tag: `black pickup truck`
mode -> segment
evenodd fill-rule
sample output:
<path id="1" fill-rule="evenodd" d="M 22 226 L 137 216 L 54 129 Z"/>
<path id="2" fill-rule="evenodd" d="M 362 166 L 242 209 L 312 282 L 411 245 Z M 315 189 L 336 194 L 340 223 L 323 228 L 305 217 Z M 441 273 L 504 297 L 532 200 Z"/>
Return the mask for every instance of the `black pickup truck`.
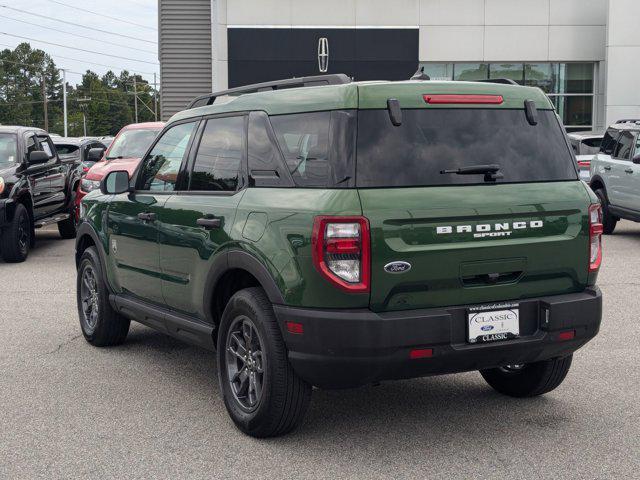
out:
<path id="1" fill-rule="evenodd" d="M 64 163 L 60 160 L 54 144 L 46 131 L 36 128 L 16 126 L 0 126 L 0 254 L 6 262 L 21 262 L 25 260 L 35 241 L 35 229 L 50 224 L 57 223 L 59 232 L 63 238 L 74 238 L 76 231 L 76 220 L 73 214 L 74 200 L 73 186 L 76 181 L 75 176 L 79 175 L 79 169 Z"/>

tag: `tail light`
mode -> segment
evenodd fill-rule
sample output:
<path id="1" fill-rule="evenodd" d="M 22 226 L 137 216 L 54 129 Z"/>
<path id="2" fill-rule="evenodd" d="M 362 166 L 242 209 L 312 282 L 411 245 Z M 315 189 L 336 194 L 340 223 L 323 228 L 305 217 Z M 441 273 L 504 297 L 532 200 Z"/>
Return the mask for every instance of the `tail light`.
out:
<path id="1" fill-rule="evenodd" d="M 368 292 L 370 288 L 370 237 L 368 220 L 361 216 L 346 217 L 320 216 L 315 218 L 312 237 L 312 247 L 313 263 L 320 273 L 333 284 L 348 292 Z"/>
<path id="2" fill-rule="evenodd" d="M 601 265 L 602 257 L 602 246 L 601 237 L 603 232 L 602 217 L 602 209 L 600 204 L 592 204 L 589 208 L 589 226 L 590 248 L 589 272 L 597 271 Z"/>
<path id="3" fill-rule="evenodd" d="M 579 167 L 582 167 L 588 169 L 590 168 L 590 160 L 581 160 L 577 162 Z"/>

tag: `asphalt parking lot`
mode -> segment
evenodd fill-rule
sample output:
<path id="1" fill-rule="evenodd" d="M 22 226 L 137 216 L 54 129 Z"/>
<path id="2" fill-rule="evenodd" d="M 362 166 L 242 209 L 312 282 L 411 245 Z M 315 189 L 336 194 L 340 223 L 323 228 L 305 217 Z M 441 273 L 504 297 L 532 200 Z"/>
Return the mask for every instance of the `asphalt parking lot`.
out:
<path id="1" fill-rule="evenodd" d="M 133 325 L 126 344 L 112 349 L 94 349 L 80 335 L 76 310 L 73 241 L 61 240 L 55 230 L 38 231 L 38 244 L 25 264 L 0 264 L 0 478 L 340 478 L 637 478 L 640 467 L 640 336 L 638 325 L 640 306 L 640 225 L 621 221 L 615 235 L 605 238 L 605 260 L 599 279 L 605 301 L 603 325 L 598 337 L 575 355 L 573 367 L 563 385 L 545 397 L 517 401 L 494 393 L 476 373 L 394 382 L 356 390 L 333 392 L 316 390 L 304 426 L 287 437 L 259 441 L 240 434 L 229 420 L 218 392 L 214 354 L 171 339 L 139 325 Z"/>

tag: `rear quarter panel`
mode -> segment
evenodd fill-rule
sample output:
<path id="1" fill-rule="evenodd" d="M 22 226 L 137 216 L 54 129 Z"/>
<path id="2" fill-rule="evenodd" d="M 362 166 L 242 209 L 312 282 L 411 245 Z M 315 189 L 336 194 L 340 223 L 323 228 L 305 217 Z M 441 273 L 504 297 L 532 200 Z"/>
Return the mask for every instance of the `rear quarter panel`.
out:
<path id="1" fill-rule="evenodd" d="M 369 293 L 359 294 L 345 293 L 329 283 L 316 269 L 312 263 L 311 240 L 314 217 L 318 215 L 362 215 L 357 191 L 344 189 L 262 188 L 249 188 L 243 197 L 237 213 L 234 230 L 239 246 L 259 260 L 269 271 L 276 282 L 287 305 L 309 307 L 340 308 L 363 308 L 369 305 Z"/>

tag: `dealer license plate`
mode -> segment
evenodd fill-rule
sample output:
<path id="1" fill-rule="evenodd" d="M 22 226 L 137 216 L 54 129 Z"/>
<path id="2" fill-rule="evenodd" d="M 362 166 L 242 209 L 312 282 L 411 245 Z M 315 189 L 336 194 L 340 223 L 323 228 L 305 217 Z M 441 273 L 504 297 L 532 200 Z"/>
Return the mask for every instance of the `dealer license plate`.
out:
<path id="1" fill-rule="evenodd" d="M 491 342 L 511 339 L 519 336 L 519 311 L 518 304 L 495 304 L 472 307 L 468 309 L 468 343 L 474 343 Z"/>

